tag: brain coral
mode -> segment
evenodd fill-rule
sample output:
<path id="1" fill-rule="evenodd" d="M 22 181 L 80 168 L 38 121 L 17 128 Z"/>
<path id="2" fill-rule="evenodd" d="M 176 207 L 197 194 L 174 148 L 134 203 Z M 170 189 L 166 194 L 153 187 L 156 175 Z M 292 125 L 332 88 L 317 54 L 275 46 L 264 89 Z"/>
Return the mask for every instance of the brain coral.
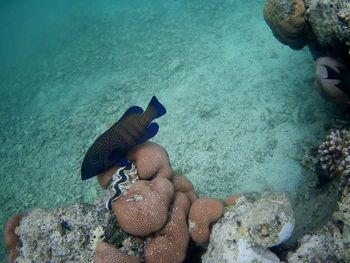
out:
<path id="1" fill-rule="evenodd" d="M 301 0 L 266 0 L 264 7 L 264 16 L 265 20 L 271 29 L 275 37 L 281 42 L 289 46 L 294 49 L 300 49 L 304 47 L 307 43 L 306 33 L 305 6 L 304 2 Z"/>
<path id="2" fill-rule="evenodd" d="M 137 263 L 141 262 L 136 256 L 130 255 L 125 254 L 119 250 L 115 247 L 105 242 L 100 242 L 97 246 L 94 257 L 93 263 Z"/>
<path id="3" fill-rule="evenodd" d="M 142 179 L 147 180 L 158 176 L 163 177 L 170 179 L 172 176 L 172 170 L 167 151 L 161 145 L 151 142 L 146 142 L 137 146 L 131 150 L 128 154 L 128 159 L 133 162 L 134 162 L 138 170 L 138 176 Z"/>
<path id="4" fill-rule="evenodd" d="M 145 258 L 145 262 L 150 263 L 179 263 L 183 262 L 186 256 L 187 249 L 189 242 L 189 235 L 187 222 L 186 222 L 188 213 L 190 208 L 190 201 L 184 193 L 180 192 L 176 192 L 176 196 L 170 212 L 168 220 L 165 226 L 158 232 L 147 240 L 144 250 Z"/>
<path id="5" fill-rule="evenodd" d="M 161 229 L 166 222 L 168 215 L 168 209 L 174 197 L 174 186 L 169 180 L 163 177 L 156 177 L 153 181 L 140 180 L 134 183 L 128 191 L 116 201 L 113 203 L 112 208 L 117 218 L 120 227 L 125 231 L 136 236 L 146 236 Z"/>
<path id="6" fill-rule="evenodd" d="M 207 243 L 209 240 L 210 230 L 211 224 L 217 221 L 222 215 L 224 211 L 224 204 L 222 200 L 210 198 L 198 198 L 193 204 L 190 209 L 189 216 L 189 230 L 192 240 L 198 243 Z"/>

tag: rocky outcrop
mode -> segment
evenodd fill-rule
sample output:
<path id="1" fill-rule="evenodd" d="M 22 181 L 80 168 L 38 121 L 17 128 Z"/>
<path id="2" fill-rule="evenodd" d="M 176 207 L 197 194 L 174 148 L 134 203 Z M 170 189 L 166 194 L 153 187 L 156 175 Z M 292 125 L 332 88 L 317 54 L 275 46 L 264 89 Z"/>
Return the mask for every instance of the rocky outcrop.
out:
<path id="1" fill-rule="evenodd" d="M 285 241 L 291 236 L 295 222 L 294 215 L 290 201 L 286 195 L 281 193 L 264 193 L 261 197 L 253 196 L 243 196 L 238 198 L 235 205 L 226 207 L 223 217 L 213 226 L 210 237 L 210 241 L 207 252 L 202 256 L 202 263 L 219 262 L 225 263 L 244 262 L 281 262 L 275 254 L 268 250 L 268 248 L 275 246 Z"/>

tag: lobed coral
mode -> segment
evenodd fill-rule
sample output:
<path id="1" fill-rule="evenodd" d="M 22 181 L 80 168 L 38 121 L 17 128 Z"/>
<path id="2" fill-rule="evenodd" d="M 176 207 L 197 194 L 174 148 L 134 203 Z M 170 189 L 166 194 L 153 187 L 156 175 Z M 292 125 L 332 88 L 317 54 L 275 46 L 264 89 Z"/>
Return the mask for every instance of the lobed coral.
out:
<path id="1" fill-rule="evenodd" d="M 182 262 L 185 258 L 189 241 L 189 235 L 187 221 L 188 212 L 192 202 L 198 197 L 191 182 L 184 176 L 172 171 L 168 154 L 164 148 L 154 143 L 148 142 L 135 148 L 130 152 L 128 157 L 134 162 L 137 168 L 138 174 L 141 179 L 133 184 L 127 192 L 112 204 L 113 210 L 122 229 L 129 233 L 138 236 L 146 237 L 144 252 L 144 257 L 147 262 Z"/>
<path id="2" fill-rule="evenodd" d="M 189 229 L 191 237 L 196 243 L 206 243 L 209 241 L 210 229 L 211 225 L 217 221 L 222 215 L 224 210 L 224 204 L 222 200 L 209 198 L 199 198 L 192 204 L 189 215 Z"/>
<path id="3" fill-rule="evenodd" d="M 150 142 L 146 142 L 132 149 L 128 154 L 128 159 L 134 162 L 138 170 L 138 175 L 140 179 L 149 179 L 157 177 L 164 177 L 170 179 L 172 176 L 172 170 L 167 151 L 160 145 Z"/>
<path id="4" fill-rule="evenodd" d="M 20 239 L 20 255 L 10 253 L 11 259 L 16 258 L 20 262 L 92 262 L 117 262 L 134 263 L 142 261 L 149 263 L 156 262 L 179 263 L 184 261 L 187 254 L 190 238 L 190 230 L 188 226 L 188 219 L 190 207 L 194 208 L 191 213 L 191 217 L 195 218 L 197 229 L 204 229 L 205 237 L 199 240 L 192 239 L 201 243 L 207 242 L 210 231 L 209 226 L 222 215 L 224 201 L 212 199 L 199 198 L 191 182 L 182 174 L 172 171 L 168 155 L 164 148 L 159 145 L 148 142 L 135 148 L 130 155 L 137 166 L 137 172 L 142 175 L 140 180 L 132 180 L 121 197 L 112 203 L 112 215 L 104 208 L 105 198 L 95 205 L 83 204 L 77 204 L 52 210 L 42 209 L 36 209 L 29 213 L 22 219 L 18 232 Z M 19 220 L 16 216 L 14 220 L 10 220 L 6 233 L 8 244 L 18 244 L 14 230 Z M 104 189 L 113 182 L 114 168 L 104 173 L 98 180 Z"/>
<path id="5" fill-rule="evenodd" d="M 174 172 L 174 175 L 172 179 L 172 183 L 174 184 L 175 190 L 176 191 L 184 192 L 189 199 L 192 205 L 197 198 L 198 198 L 198 194 L 196 192 L 193 187 L 193 185 L 190 180 L 180 173 L 178 172 Z"/>
<path id="6" fill-rule="evenodd" d="M 178 263 L 183 262 L 185 258 L 189 241 L 189 235 L 187 223 L 187 217 L 190 206 L 190 202 L 186 195 L 181 192 L 177 192 L 167 223 L 161 230 L 147 240 L 144 250 L 145 261 L 149 263 Z"/>
<path id="7" fill-rule="evenodd" d="M 187 222 L 187 218 L 191 207 L 200 207 L 191 211 L 194 218 L 199 219 L 196 230 L 201 229 L 205 229 L 205 238 L 200 240 L 201 244 L 208 241 L 210 224 L 222 215 L 223 207 L 223 202 L 218 200 L 210 199 L 203 199 L 209 202 L 198 201 L 198 196 L 193 187 L 192 183 L 181 173 L 172 171 L 168 155 L 164 148 L 154 143 L 148 142 L 138 146 L 130 152 L 128 157 L 135 163 L 139 176 L 141 180 L 134 182 L 128 190 L 118 199 L 112 205 L 112 209 L 116 216 L 119 226 L 125 231 L 133 235 L 147 238 L 146 239 L 144 250 L 144 256 L 145 262 L 164 262 L 173 263 L 182 262 L 186 255 L 190 237 L 190 231 Z M 200 206 L 194 205 L 197 203 L 203 204 Z"/>
<path id="8" fill-rule="evenodd" d="M 162 177 L 158 177 L 150 181 L 140 180 L 133 184 L 127 192 L 112 204 L 112 209 L 117 217 L 118 223 L 124 231 L 136 236 L 146 236 L 161 229 L 166 222 L 169 208 L 174 195 L 174 188 L 172 184 L 168 179 Z"/>
<path id="9" fill-rule="evenodd" d="M 139 258 L 135 256 L 131 255 L 128 255 L 122 252 L 112 245 L 105 242 L 100 242 L 97 246 L 94 257 L 93 262 L 96 263 L 139 263 L 141 262 Z"/>
<path id="10" fill-rule="evenodd" d="M 332 133 L 326 137 L 326 141 L 320 144 L 318 151 L 318 156 L 319 160 L 318 165 L 318 174 L 321 180 L 326 181 L 342 175 L 346 175 L 350 173 L 350 158 L 349 154 L 350 146 L 350 132 L 347 130 L 338 130 L 330 132 Z"/>
<path id="11" fill-rule="evenodd" d="M 278 40 L 284 44 L 289 46 L 294 49 L 300 49 L 304 47 L 307 43 L 306 25 L 305 14 L 306 11 L 304 2 L 301 0 L 266 0 L 265 3 L 263 12 L 265 21 L 266 21 L 272 31 L 274 35 Z"/>

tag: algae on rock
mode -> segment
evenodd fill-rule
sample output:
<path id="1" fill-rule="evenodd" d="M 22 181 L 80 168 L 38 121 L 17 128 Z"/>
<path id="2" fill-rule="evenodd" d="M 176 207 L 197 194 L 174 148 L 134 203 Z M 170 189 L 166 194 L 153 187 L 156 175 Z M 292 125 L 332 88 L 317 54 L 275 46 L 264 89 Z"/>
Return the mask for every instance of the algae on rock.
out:
<path id="1" fill-rule="evenodd" d="M 92 262 L 94 251 L 98 242 L 104 240 L 118 246 L 123 246 L 123 241 L 129 239 L 129 235 L 122 231 L 115 222 L 115 218 L 106 210 L 102 204 L 74 204 L 59 208 L 53 209 L 36 209 L 28 213 L 21 221 L 18 231 L 20 238 L 20 255 L 17 259 L 17 262 L 64 262 L 68 263 L 79 262 Z M 135 247 L 136 252 L 140 247 Z M 136 241 L 131 243 L 136 244 Z"/>
<path id="2" fill-rule="evenodd" d="M 281 193 L 272 193 L 266 192 L 261 197 L 249 196 L 243 196 L 239 198 L 234 206 L 226 207 L 223 217 L 214 225 L 210 237 L 210 241 L 207 252 L 202 256 L 202 263 L 219 262 L 225 263 L 244 262 L 269 262 L 274 263 L 280 261 L 276 255 L 267 249 L 287 240 L 292 233 L 295 222 L 293 210 L 290 201 L 286 195 Z"/>

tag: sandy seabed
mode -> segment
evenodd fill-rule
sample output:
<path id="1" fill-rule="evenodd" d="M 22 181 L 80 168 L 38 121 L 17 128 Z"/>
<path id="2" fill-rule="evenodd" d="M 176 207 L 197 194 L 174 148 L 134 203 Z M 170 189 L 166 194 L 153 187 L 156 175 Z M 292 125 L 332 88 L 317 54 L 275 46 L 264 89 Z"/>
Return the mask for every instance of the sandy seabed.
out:
<path id="1" fill-rule="evenodd" d="M 0 106 L 1 144 L 0 227 L 12 213 L 28 211 L 36 207 L 50 207 L 78 201 L 91 201 L 102 193 L 95 181 L 80 182 L 80 164 L 86 150 L 96 137 L 112 125 L 132 104 L 146 107 L 152 95 L 156 95 L 169 112 L 158 121 L 161 130 L 153 140 L 168 149 L 173 167 L 183 171 L 201 195 L 219 197 L 246 192 L 268 190 L 287 191 L 295 201 L 305 188 L 305 184 L 311 184 L 317 179 L 300 165 L 300 161 L 307 152 L 307 145 L 316 145 L 325 137 L 327 124 L 339 114 L 334 106 L 323 100 L 313 87 L 313 61 L 307 48 L 300 51 L 293 51 L 276 40 L 265 23 L 262 14 L 263 1 L 202 0 L 154 1 L 106 1 L 52 1 L 45 3 L 34 1 L 5 1 L 0 4 L 0 61 Z"/>

